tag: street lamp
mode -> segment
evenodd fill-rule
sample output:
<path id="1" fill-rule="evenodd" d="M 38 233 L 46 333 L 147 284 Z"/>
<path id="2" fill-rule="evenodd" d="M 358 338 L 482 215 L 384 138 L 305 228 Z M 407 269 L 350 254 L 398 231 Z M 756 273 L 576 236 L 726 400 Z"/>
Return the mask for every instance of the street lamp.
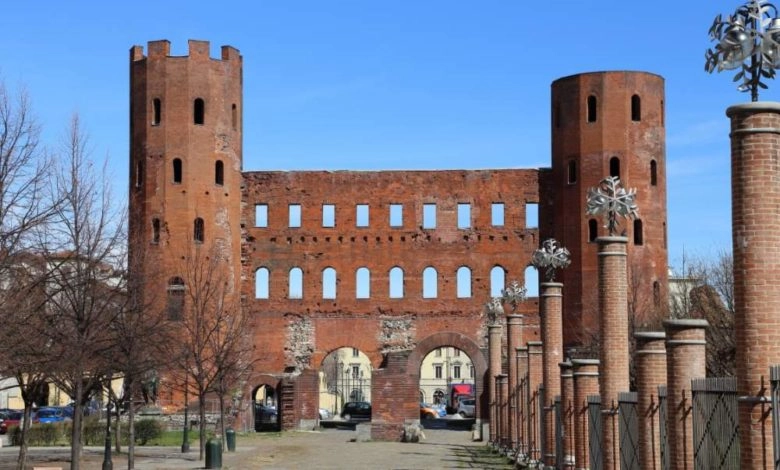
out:
<path id="1" fill-rule="evenodd" d="M 716 45 L 705 53 L 705 70 L 708 72 L 739 69 L 733 81 L 742 81 L 737 90 L 744 92 L 751 91 L 751 101 L 758 101 L 758 88 L 768 88 L 761 78 L 775 78 L 775 68 L 780 67 L 780 21 L 777 8 L 766 0 L 750 0 L 724 19 L 720 14 L 715 18 L 709 32 L 710 41 L 717 41 Z"/>
<path id="2" fill-rule="evenodd" d="M 188 380 L 189 374 L 185 369 L 184 399 L 184 417 L 183 438 L 181 448 L 181 452 L 185 453 L 189 452 L 190 448 L 189 440 L 188 435 L 189 426 L 188 409 Z"/>

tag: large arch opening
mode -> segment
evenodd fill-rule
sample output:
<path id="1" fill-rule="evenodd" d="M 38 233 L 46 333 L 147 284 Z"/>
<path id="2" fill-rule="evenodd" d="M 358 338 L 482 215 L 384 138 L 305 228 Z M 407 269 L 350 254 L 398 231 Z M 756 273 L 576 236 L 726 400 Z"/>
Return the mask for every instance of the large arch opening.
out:
<path id="1" fill-rule="evenodd" d="M 280 417 L 278 409 L 278 397 L 277 388 L 267 384 L 261 384 L 254 389 L 252 393 L 254 425 L 255 432 L 272 431 L 280 431 Z"/>
<path id="2" fill-rule="evenodd" d="M 357 348 L 351 347 L 342 347 L 332 351 L 323 359 L 319 372 L 319 420 L 369 421 L 371 418 L 371 390 L 372 366 L 369 357 Z"/>

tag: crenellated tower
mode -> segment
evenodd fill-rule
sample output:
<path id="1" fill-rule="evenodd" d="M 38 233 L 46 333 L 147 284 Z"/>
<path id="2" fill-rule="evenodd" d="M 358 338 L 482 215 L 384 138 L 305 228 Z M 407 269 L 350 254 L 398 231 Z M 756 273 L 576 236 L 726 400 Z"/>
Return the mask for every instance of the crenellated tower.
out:
<path id="1" fill-rule="evenodd" d="M 146 57 L 141 46 L 133 46 L 130 51 L 130 207 L 129 240 L 131 247 L 131 269 L 141 270 L 146 277 L 146 295 L 161 301 L 167 298 L 170 316 L 171 297 L 183 289 L 185 259 L 191 259 L 195 253 L 217 260 L 224 266 L 229 289 L 237 300 L 240 290 L 240 224 L 242 169 L 242 58 L 237 49 L 227 46 L 221 47 L 221 59 L 210 58 L 208 42 L 190 40 L 188 56 L 170 56 L 170 41 L 149 41 Z M 149 282 L 148 277 L 159 278 L 159 282 Z"/>
<path id="2" fill-rule="evenodd" d="M 637 325 L 653 321 L 668 309 L 667 292 L 667 239 L 664 102 L 664 79 L 657 75 L 643 72 L 615 71 L 579 74 L 558 79 L 552 83 L 552 166 L 550 177 L 553 236 L 571 251 L 571 266 L 561 272 L 561 280 L 564 284 L 564 341 L 567 346 L 589 341 L 588 336 L 598 331 L 597 237 L 607 235 L 603 220 L 585 214 L 587 191 L 608 176 L 619 176 L 625 188 L 636 188 L 640 219 L 622 221 L 620 229 L 628 239 L 629 314 L 634 313 Z"/>

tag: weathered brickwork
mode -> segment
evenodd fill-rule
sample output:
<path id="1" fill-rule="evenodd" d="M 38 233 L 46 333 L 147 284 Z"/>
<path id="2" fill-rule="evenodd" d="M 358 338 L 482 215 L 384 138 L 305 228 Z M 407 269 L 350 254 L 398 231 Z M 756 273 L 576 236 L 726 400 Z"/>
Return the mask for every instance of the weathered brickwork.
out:
<path id="1" fill-rule="evenodd" d="M 586 190 L 610 173 L 610 160 L 620 159 L 619 173 L 629 187 L 638 187 L 642 223 L 641 236 L 634 236 L 637 226 L 627 226 L 629 262 L 635 282 L 638 313 L 650 312 L 646 305 L 666 304 L 665 175 L 662 78 L 642 72 L 610 72 L 566 77 L 553 83 L 552 168 L 424 171 L 242 171 L 242 59 L 236 48 L 223 47 L 220 59 L 210 58 L 208 42 L 191 41 L 188 56 L 172 57 L 168 41 L 152 41 L 145 54 L 141 46 L 131 48 L 130 262 L 149 279 L 145 293 L 164 307 L 172 280 L 183 276 L 183 262 L 197 250 L 224 261 L 224 274 L 231 296 L 252 319 L 251 335 L 255 348 L 255 374 L 246 387 L 248 396 L 262 383 L 279 388 L 280 408 L 285 429 L 317 417 L 317 381 L 313 379 L 326 356 L 340 347 L 357 348 L 369 358 L 373 367 L 372 394 L 377 436 L 393 437 L 406 421 L 417 418 L 419 368 L 423 357 L 437 347 L 454 346 L 470 355 L 475 367 L 479 418 L 485 417 L 492 377 L 487 377 L 487 321 L 483 306 L 496 290 L 491 284 L 496 273 L 504 284 L 516 279 L 523 285 L 532 253 L 543 239 L 553 236 L 572 251 L 573 265 L 562 272 L 564 347 L 591 338 L 574 332 L 596 331 L 596 244 L 589 239 L 589 221 L 584 214 Z M 522 337 L 512 347 L 539 340 L 538 298 L 525 301 L 515 313 L 523 315 Z M 588 116 L 590 95 L 597 96 L 596 116 Z M 533 366 L 534 382 L 539 385 L 542 364 Z M 503 328 L 501 350 L 506 352 L 507 332 Z M 634 95 L 641 98 L 641 112 L 637 115 Z M 503 372 L 512 357 L 501 357 Z M 408 401 L 398 410 L 399 396 Z M 528 215 L 538 208 L 538 221 Z M 436 289 L 430 289 L 433 269 Z"/>

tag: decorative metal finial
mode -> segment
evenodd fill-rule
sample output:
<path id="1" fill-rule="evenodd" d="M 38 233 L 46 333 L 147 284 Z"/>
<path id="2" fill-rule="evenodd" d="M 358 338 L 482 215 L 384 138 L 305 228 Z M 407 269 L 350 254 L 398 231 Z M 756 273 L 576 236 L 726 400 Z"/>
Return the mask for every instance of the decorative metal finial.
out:
<path id="1" fill-rule="evenodd" d="M 513 314 L 517 310 L 517 306 L 526 299 L 527 291 L 525 287 L 521 287 L 518 282 L 515 280 L 510 283 L 508 287 L 502 290 L 502 294 L 501 301 L 510 304 Z"/>
<path id="2" fill-rule="evenodd" d="M 545 240 L 542 244 L 542 248 L 535 250 L 532 259 L 532 265 L 539 270 L 544 270 L 545 276 L 548 282 L 553 282 L 556 269 L 561 269 L 570 265 L 570 252 L 564 247 L 558 247 L 558 242 L 553 238 Z"/>
<path id="3" fill-rule="evenodd" d="M 638 209 L 635 199 L 637 190 L 633 188 L 628 190 L 624 189 L 618 177 L 611 176 L 602 180 L 597 187 L 588 189 L 586 211 L 587 215 L 606 215 L 606 222 L 605 227 L 608 229 L 610 236 L 615 235 L 619 224 L 617 217 L 637 219 L 638 215 Z"/>
<path id="4" fill-rule="evenodd" d="M 488 324 L 493 325 L 497 324 L 500 316 L 504 314 L 504 310 L 501 298 L 497 297 L 492 297 L 489 302 L 485 304 L 484 309 L 486 315 L 488 319 Z"/>
<path id="5" fill-rule="evenodd" d="M 716 17 L 709 31 L 710 41 L 719 41 L 712 49 L 708 49 L 705 54 L 705 70 L 708 72 L 739 69 L 733 80 L 741 82 L 737 90 L 744 92 L 751 91 L 751 101 L 758 101 L 758 88 L 766 89 L 767 85 L 761 80 L 775 78 L 775 68 L 780 67 L 780 21 L 777 8 L 766 0 L 751 0 L 736 10 L 734 14 L 723 18 L 720 14 Z"/>

